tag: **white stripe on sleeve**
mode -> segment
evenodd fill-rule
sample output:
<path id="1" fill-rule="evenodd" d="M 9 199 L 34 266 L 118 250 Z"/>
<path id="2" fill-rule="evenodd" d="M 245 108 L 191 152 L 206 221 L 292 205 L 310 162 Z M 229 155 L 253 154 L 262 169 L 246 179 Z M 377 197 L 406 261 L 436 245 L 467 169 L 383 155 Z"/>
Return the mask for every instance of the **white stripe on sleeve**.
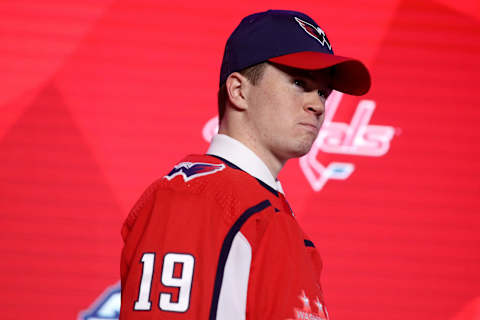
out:
<path id="1" fill-rule="evenodd" d="M 224 271 L 224 275 L 220 292 L 217 313 L 217 320 L 246 320 L 246 314 L 247 292 L 252 253 L 250 244 L 243 234 L 239 231 L 235 236 L 229 253 L 227 259 Z"/>

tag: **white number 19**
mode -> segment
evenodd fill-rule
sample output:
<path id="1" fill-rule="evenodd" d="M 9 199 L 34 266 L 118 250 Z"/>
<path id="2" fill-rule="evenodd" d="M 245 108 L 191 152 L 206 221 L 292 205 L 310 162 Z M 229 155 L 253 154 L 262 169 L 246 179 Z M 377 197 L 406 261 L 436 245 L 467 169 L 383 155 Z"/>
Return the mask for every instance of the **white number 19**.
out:
<path id="1" fill-rule="evenodd" d="M 168 253 L 164 256 L 161 277 L 161 283 L 165 286 L 179 288 L 177 301 L 172 301 L 172 294 L 168 293 L 160 293 L 159 304 L 159 308 L 164 311 L 181 312 L 185 312 L 189 309 L 190 295 L 193 277 L 194 265 L 195 261 L 193 256 L 189 254 L 173 253 Z M 134 305 L 134 310 L 142 311 L 151 310 L 150 294 L 153 276 L 155 256 L 155 253 L 143 253 L 141 261 L 143 264 L 143 269 L 138 298 Z M 181 274 L 177 278 L 175 275 L 175 264 L 181 264 Z"/>

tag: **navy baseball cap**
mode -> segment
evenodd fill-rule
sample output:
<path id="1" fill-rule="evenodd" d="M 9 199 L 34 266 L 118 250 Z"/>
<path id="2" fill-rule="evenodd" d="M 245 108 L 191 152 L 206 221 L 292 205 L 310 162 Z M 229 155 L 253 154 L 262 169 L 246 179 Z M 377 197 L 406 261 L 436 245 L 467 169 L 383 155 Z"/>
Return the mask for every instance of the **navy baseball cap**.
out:
<path id="1" fill-rule="evenodd" d="M 308 16 L 300 12 L 283 10 L 270 10 L 253 14 L 244 18 L 228 39 L 226 44 L 220 74 L 220 86 L 225 83 L 228 76 L 232 73 L 241 70 L 259 63 L 268 61 L 287 66 L 301 69 L 314 70 L 329 68 L 333 68 L 333 81 L 332 86 L 334 90 L 354 95 L 363 95 L 370 89 L 371 83 L 369 71 L 363 63 L 356 59 L 335 55 L 331 45 L 324 31 L 319 27 L 315 21 Z"/>

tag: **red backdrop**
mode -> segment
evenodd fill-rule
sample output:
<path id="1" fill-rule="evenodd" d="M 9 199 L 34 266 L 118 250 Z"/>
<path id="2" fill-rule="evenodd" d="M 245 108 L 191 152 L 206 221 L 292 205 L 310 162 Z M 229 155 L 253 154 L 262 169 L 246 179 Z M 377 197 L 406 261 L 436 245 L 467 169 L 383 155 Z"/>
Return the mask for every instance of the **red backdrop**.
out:
<path id="1" fill-rule="evenodd" d="M 337 54 L 358 57 L 368 65 L 374 78 L 371 92 L 362 98 L 335 95 L 328 101 L 328 118 L 309 156 L 288 162 L 280 177 L 298 220 L 317 245 L 325 262 L 323 280 L 331 319 L 440 319 L 451 320 L 480 319 L 480 180 L 479 149 L 480 97 L 478 93 L 480 70 L 480 3 L 476 0 L 369 0 L 305 1 L 293 6 L 290 1 L 253 1 L 221 2 L 104 0 L 36 1 L 0 1 L 0 251 L 0 319 L 115 319 L 117 315 L 121 223 L 138 196 L 149 183 L 165 174 L 172 165 L 187 153 L 204 153 L 214 128 L 209 121 L 215 117 L 219 67 L 226 38 L 244 15 L 269 8 L 296 9 L 310 14 L 326 30 Z"/>

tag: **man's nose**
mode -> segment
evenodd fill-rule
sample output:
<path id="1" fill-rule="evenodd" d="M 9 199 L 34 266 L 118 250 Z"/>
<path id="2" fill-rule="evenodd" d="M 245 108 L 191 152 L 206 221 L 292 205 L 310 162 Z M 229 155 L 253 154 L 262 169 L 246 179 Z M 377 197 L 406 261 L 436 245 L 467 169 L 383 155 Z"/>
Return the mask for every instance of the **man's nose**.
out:
<path id="1" fill-rule="evenodd" d="M 317 90 L 311 90 L 313 91 L 306 92 L 306 98 L 305 102 L 304 107 L 306 111 L 314 113 L 318 116 L 320 116 L 324 114 L 325 110 L 325 99 L 321 97 L 320 97 Z"/>

